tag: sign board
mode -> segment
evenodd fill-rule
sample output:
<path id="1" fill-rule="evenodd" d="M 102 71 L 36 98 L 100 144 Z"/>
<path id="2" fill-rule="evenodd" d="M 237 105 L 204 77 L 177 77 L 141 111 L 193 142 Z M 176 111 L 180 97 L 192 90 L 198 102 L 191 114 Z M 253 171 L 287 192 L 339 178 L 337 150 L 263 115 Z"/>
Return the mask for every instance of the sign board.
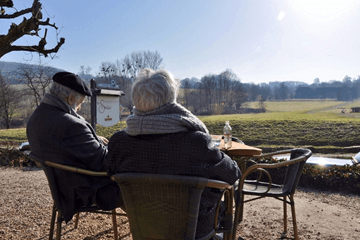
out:
<path id="1" fill-rule="evenodd" d="M 113 95 L 98 95 L 96 99 L 96 109 L 97 123 L 105 127 L 108 127 L 113 125 L 119 122 L 119 96 Z"/>
<path id="2" fill-rule="evenodd" d="M 126 95 L 119 88 L 115 88 L 116 85 L 114 80 L 111 81 L 111 88 L 98 88 L 96 83 L 94 79 L 91 79 L 90 83 L 92 92 L 91 101 L 91 125 L 96 132 L 96 125 L 97 123 L 105 127 L 112 126 L 119 122 L 121 110 L 120 99 L 121 96 Z"/>

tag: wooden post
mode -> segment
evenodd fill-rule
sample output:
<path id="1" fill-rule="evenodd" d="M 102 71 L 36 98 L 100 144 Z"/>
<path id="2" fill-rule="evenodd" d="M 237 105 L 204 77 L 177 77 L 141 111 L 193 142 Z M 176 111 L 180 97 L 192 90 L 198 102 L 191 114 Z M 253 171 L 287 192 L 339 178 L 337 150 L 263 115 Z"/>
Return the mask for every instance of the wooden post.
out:
<path id="1" fill-rule="evenodd" d="M 96 132 L 96 118 L 97 120 L 96 111 L 96 83 L 94 79 L 91 79 L 90 84 L 92 93 L 91 100 L 91 125 Z"/>

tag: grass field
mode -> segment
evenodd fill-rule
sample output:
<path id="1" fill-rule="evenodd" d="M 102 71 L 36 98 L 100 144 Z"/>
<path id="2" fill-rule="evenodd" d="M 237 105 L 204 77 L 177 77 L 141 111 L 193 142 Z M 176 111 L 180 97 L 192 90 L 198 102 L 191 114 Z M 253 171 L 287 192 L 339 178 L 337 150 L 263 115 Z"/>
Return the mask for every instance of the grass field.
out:
<path id="1" fill-rule="evenodd" d="M 267 113 L 249 114 L 219 115 L 205 116 L 198 116 L 207 126 L 211 134 L 222 134 L 224 122 L 228 120 L 233 129 L 233 136 L 239 138 L 247 144 L 260 147 L 273 146 L 290 146 L 294 147 L 307 146 L 340 147 L 347 147 L 360 145 L 360 113 L 350 113 L 351 107 L 360 106 L 360 102 L 342 102 L 329 100 L 327 101 L 297 101 L 275 102 L 266 102 Z M 0 142 L 15 142 L 17 143 L 27 141 L 26 136 L 25 129 L 12 129 L 8 130 L 0 130 Z M 119 123 L 112 127 L 97 127 L 97 134 L 110 138 L 113 133 L 124 128 L 125 123 Z M 341 113 L 342 108 L 346 108 L 346 114 Z M 249 107 L 256 107 L 255 103 L 250 103 Z"/>

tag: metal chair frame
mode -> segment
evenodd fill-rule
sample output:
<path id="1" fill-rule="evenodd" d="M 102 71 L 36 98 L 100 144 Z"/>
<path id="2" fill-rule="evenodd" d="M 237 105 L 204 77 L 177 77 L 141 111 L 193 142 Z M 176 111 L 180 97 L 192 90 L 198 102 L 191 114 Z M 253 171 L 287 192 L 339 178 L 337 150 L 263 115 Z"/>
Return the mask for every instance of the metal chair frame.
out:
<path id="1" fill-rule="evenodd" d="M 281 155 L 290 153 L 295 155 L 294 157 L 290 157 L 290 160 L 283 162 L 268 164 L 257 163 L 253 160 L 245 160 L 248 162 L 253 162 L 254 164 L 246 169 L 239 181 L 239 185 L 235 193 L 237 200 L 236 205 L 233 234 L 233 239 L 235 239 L 236 227 L 243 219 L 244 203 L 267 197 L 272 197 L 283 202 L 284 231 L 283 235 L 287 234 L 287 204 L 291 205 L 291 208 L 295 240 L 298 240 L 298 235 L 296 217 L 295 209 L 294 194 L 301 176 L 303 168 L 307 159 L 313 154 L 309 149 L 290 149 L 261 155 L 259 156 L 253 156 L 253 158 L 259 159 L 267 157 L 271 157 L 277 155 Z M 293 164 L 298 164 L 297 169 L 293 171 L 297 174 L 290 179 L 293 181 L 289 189 L 284 190 L 284 186 L 289 178 L 289 168 L 285 176 L 285 180 L 283 185 L 273 184 L 270 173 L 265 169 L 271 169 L 295 165 Z M 259 172 L 259 177 L 255 180 L 245 180 L 253 172 Z M 259 187 L 263 191 L 250 190 L 244 189 L 245 185 Z M 262 174 L 265 174 L 268 178 L 268 182 L 260 182 Z M 245 195 L 257 196 L 247 200 L 244 199 Z M 278 191 L 272 191 L 272 187 L 277 188 Z"/>

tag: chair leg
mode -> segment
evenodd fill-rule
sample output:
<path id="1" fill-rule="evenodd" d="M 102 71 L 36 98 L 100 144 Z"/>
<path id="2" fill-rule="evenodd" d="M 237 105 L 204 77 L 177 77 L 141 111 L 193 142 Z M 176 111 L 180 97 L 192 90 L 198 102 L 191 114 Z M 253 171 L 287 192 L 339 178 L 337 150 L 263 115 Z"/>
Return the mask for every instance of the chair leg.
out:
<path id="1" fill-rule="evenodd" d="M 239 222 L 242 222 L 243 218 L 244 208 L 244 196 L 245 195 L 241 194 L 240 201 L 240 215 Z"/>
<path id="2" fill-rule="evenodd" d="M 236 236 L 236 233 L 237 227 L 239 224 L 243 219 L 244 200 L 244 195 L 242 194 L 241 193 L 239 197 L 238 195 L 238 203 L 236 204 L 235 213 L 233 228 L 232 235 L 232 239 L 235 240 Z"/>
<path id="3" fill-rule="evenodd" d="M 55 204 L 55 202 L 53 206 L 51 221 L 50 226 L 49 240 L 52 240 L 53 238 L 54 228 L 55 224 L 56 212 L 57 212 Z"/>
<path id="4" fill-rule="evenodd" d="M 116 208 L 112 210 L 112 219 L 113 223 L 114 235 L 114 239 L 117 240 L 118 240 L 118 234 L 117 227 L 116 212 Z"/>
<path id="5" fill-rule="evenodd" d="M 80 215 L 79 211 L 76 215 L 75 220 L 75 224 L 74 228 L 77 228 L 78 227 L 79 217 L 79 213 Z"/>
<path id="6" fill-rule="evenodd" d="M 60 240 L 61 236 L 61 226 L 63 219 L 62 220 L 62 215 L 60 210 L 56 211 L 58 212 L 57 221 L 56 237 L 56 240 Z"/>
<path id="7" fill-rule="evenodd" d="M 284 233 L 288 232 L 287 231 L 287 207 L 286 196 L 284 196 L 283 199 L 284 200 L 283 203 L 283 208 L 284 214 L 283 212 L 284 218 Z"/>
<path id="8" fill-rule="evenodd" d="M 294 233 L 294 239 L 297 240 L 298 240 L 297 224 L 296 217 L 295 209 L 295 205 L 293 197 L 293 195 L 290 195 L 291 208 L 292 212 L 293 225 L 294 231 L 293 229 Z"/>

